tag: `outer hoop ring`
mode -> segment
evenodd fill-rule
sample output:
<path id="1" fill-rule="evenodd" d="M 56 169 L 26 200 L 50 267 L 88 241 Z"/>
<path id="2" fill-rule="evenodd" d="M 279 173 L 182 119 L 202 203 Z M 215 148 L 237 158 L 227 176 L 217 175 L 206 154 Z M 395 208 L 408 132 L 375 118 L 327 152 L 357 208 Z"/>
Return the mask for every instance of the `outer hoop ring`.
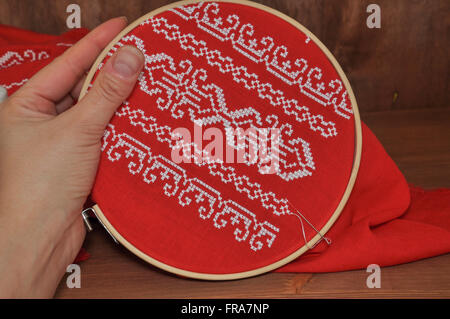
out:
<path id="1" fill-rule="evenodd" d="M 245 0 L 203 0 L 203 2 L 224 2 L 244 5 L 256 8 L 270 13 L 288 22 L 305 34 L 322 50 L 338 73 L 341 78 L 348 93 L 352 106 L 355 123 L 355 151 L 353 165 L 350 177 L 342 198 L 333 214 L 317 235 L 312 238 L 309 242 L 290 255 L 269 265 L 248 271 L 228 274 L 217 274 L 193 272 L 174 267 L 161 262 L 147 255 L 138 249 L 124 238 L 110 223 L 106 218 L 98 205 L 93 206 L 97 216 L 107 229 L 117 240 L 121 244 L 137 256 L 147 262 L 157 267 L 180 276 L 205 280 L 227 280 L 240 279 L 254 276 L 265 273 L 280 267 L 292 261 L 307 251 L 309 246 L 310 247 L 317 243 L 328 231 L 337 219 L 345 206 L 355 183 L 360 164 L 362 145 L 362 141 L 361 122 L 356 100 L 353 91 L 345 74 L 340 66 L 332 54 L 318 38 L 297 21 L 284 14 L 269 7 L 256 3 Z M 125 28 L 122 32 L 115 37 L 99 56 L 91 68 L 83 85 L 79 99 L 81 99 L 87 92 L 88 87 L 97 70 L 97 66 L 102 62 L 106 55 L 114 45 L 117 42 L 125 35 L 135 28 L 143 21 L 153 16 L 178 6 L 202 2 L 202 0 L 184 0 L 167 5 L 152 11 L 136 20 Z"/>

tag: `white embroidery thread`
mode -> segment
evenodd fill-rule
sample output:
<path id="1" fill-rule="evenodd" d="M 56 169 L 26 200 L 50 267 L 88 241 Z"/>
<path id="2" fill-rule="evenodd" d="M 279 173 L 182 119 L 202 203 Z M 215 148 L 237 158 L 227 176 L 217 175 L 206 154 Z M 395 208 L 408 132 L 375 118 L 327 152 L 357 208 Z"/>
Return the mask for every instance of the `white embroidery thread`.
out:
<path id="1" fill-rule="evenodd" d="M 248 125 L 260 132 L 259 127 L 263 126 L 260 113 L 252 107 L 242 108 L 232 112 L 228 110 L 224 94 L 224 90 L 214 83 L 207 82 L 207 71 L 203 69 L 195 69 L 190 60 L 184 60 L 176 64 L 173 58 L 165 53 L 147 54 L 142 40 L 133 35 L 124 37 L 112 48 L 110 55 L 121 46 L 132 43 L 138 47 L 144 53 L 146 61 L 145 67 L 138 80 L 140 89 L 148 95 L 157 97 L 156 103 L 158 108 L 163 111 L 168 110 L 173 118 L 180 119 L 184 117 L 187 110 L 191 122 L 203 125 L 222 124 L 225 129 L 239 128 L 243 125 Z M 290 123 L 279 124 L 278 117 L 272 114 L 265 119 L 266 124 L 271 124 L 271 128 L 278 128 L 282 134 L 278 139 L 278 154 L 269 154 L 258 163 L 258 171 L 263 174 L 267 169 L 267 163 L 271 157 L 277 156 L 277 164 L 276 171 L 277 175 L 285 181 L 289 181 L 307 176 L 311 176 L 315 166 L 309 143 L 300 138 L 290 138 L 294 132 Z M 227 135 L 228 144 L 232 147 L 238 147 L 230 141 Z M 267 145 L 265 140 L 259 145 Z M 247 142 L 252 143 L 251 139 L 246 138 Z"/>
<path id="2" fill-rule="evenodd" d="M 256 63 L 264 63 L 267 71 L 291 86 L 295 85 L 299 86 L 300 92 L 324 106 L 333 105 L 335 113 L 349 120 L 353 111 L 346 101 L 347 93 L 340 80 L 336 79 L 329 82 L 327 88 L 332 89 L 326 93 L 325 82 L 320 82 L 322 78 L 322 70 L 317 67 L 309 67 L 306 58 L 298 58 L 294 60 L 287 59 L 289 52 L 285 45 L 276 45 L 272 36 L 265 36 L 260 39 L 252 38 L 255 31 L 254 25 L 241 22 L 241 18 L 236 14 L 232 14 L 226 17 L 220 15 L 220 3 L 206 3 L 201 2 L 197 4 L 177 7 L 170 10 L 186 21 L 194 21 L 197 27 L 223 42 L 229 41 L 235 50 Z M 306 36 L 305 43 L 309 43 L 310 38 Z"/>
<path id="3" fill-rule="evenodd" d="M 49 58 L 49 54 L 45 51 L 36 52 L 30 49 L 23 51 L 22 54 L 18 52 L 12 51 L 8 51 L 0 57 L 0 69 L 5 69 L 15 65 L 19 65 L 26 62 L 32 62 Z"/>
<path id="4" fill-rule="evenodd" d="M 215 228 L 220 229 L 230 226 L 235 228 L 233 234 L 236 241 L 241 242 L 248 242 L 250 249 L 256 252 L 260 250 L 265 246 L 270 248 L 277 236 L 279 228 L 266 221 L 259 222 L 255 214 L 233 201 L 223 199 L 219 192 L 202 181 L 195 177 L 189 178 L 185 170 L 161 155 L 152 155 L 150 147 L 142 143 L 126 133 L 116 134 L 114 125 L 109 124 L 102 141 L 102 149 L 110 161 L 114 162 L 124 159 L 128 161 L 128 169 L 131 175 L 137 176 L 142 172 L 142 181 L 149 184 L 161 181 L 165 195 L 169 197 L 177 197 L 179 205 L 184 206 L 195 205 L 201 219 L 205 220 L 212 219 Z"/>
<path id="5" fill-rule="evenodd" d="M 298 100 L 286 98 L 281 90 L 275 90 L 271 83 L 261 82 L 257 74 L 253 73 L 248 73 L 246 66 L 236 66 L 231 57 L 224 57 L 219 50 L 212 50 L 208 48 L 205 42 L 196 40 L 195 36 L 191 34 L 183 34 L 175 24 L 168 24 L 167 19 L 151 17 L 140 25 L 151 24 L 155 33 L 163 34 L 168 41 L 177 41 L 182 49 L 188 51 L 196 57 L 204 57 L 209 65 L 217 67 L 222 74 L 231 73 L 234 81 L 249 90 L 257 92 L 259 98 L 266 100 L 272 105 L 277 107 L 281 106 L 285 114 L 290 116 L 294 116 L 296 121 L 300 123 L 307 122 L 311 130 L 319 133 L 325 138 L 336 136 L 337 132 L 335 125 L 332 121 L 325 121 L 323 115 L 313 115 L 307 106 L 300 106 Z"/>

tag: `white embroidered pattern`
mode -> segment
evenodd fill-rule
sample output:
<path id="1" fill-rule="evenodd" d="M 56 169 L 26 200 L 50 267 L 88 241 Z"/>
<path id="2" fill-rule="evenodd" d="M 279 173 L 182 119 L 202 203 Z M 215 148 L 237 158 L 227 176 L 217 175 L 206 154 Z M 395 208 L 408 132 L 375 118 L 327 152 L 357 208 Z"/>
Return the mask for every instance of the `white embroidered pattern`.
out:
<path id="1" fill-rule="evenodd" d="M 152 155 L 151 148 L 126 133 L 117 134 L 113 125 L 109 124 L 102 141 L 102 149 L 106 154 L 109 161 L 114 162 L 121 160 L 127 160 L 129 173 L 135 176 L 141 176 L 143 182 L 150 184 L 159 183 L 162 187 L 163 193 L 169 197 L 174 197 L 178 200 L 178 204 L 184 207 L 194 205 L 201 219 L 206 220 L 212 219 L 215 228 L 222 229 L 228 226 L 234 227 L 233 235 L 237 242 L 248 242 L 250 248 L 256 252 L 260 250 L 265 246 L 270 248 L 277 236 L 279 228 L 266 221 L 261 222 L 257 220 L 256 215 L 232 200 L 223 198 L 221 193 L 199 179 L 194 177 L 190 178 L 184 169 L 161 155 Z"/>
<path id="2" fill-rule="evenodd" d="M 49 54 L 45 51 L 36 52 L 31 49 L 28 49 L 21 53 L 13 51 L 8 51 L 0 57 L 0 69 L 5 69 L 15 65 L 19 65 L 26 62 L 32 62 L 49 58 Z"/>
<path id="3" fill-rule="evenodd" d="M 278 117 L 273 114 L 266 117 L 263 124 L 260 113 L 251 107 L 237 109 L 236 111 L 229 111 L 224 94 L 224 90 L 214 83 L 207 82 L 207 70 L 194 68 L 191 61 L 186 59 L 176 64 L 172 57 L 164 53 L 148 55 L 142 40 L 133 35 L 123 37 L 112 49 L 109 53 L 111 55 L 120 47 L 127 44 L 135 44 L 145 55 L 146 63 L 144 69 L 139 78 L 139 86 L 141 90 L 150 96 L 155 96 L 157 106 L 161 111 L 169 110 L 172 118 L 181 119 L 188 113 L 191 122 L 201 125 L 222 124 L 225 129 L 235 128 L 242 128 L 244 124 L 262 133 L 260 127 L 269 125 L 273 128 L 278 128 L 281 134 L 278 138 L 277 145 L 278 153 L 274 154 L 267 152 L 260 152 L 267 154 L 257 163 L 249 161 L 250 153 L 246 158 L 246 165 L 258 164 L 258 171 L 263 174 L 268 170 L 268 162 L 276 157 L 276 174 L 285 181 L 289 181 L 307 176 L 311 176 L 315 166 L 309 143 L 298 137 L 292 139 L 293 129 L 289 123 L 279 124 Z M 240 148 L 233 143 L 233 139 L 227 136 L 227 144 L 236 149 Z M 267 141 L 259 141 L 258 145 L 253 145 L 253 150 L 257 150 L 259 145 L 267 145 Z M 256 143 L 252 139 L 245 137 L 248 143 Z"/>
<path id="4" fill-rule="evenodd" d="M 252 182 L 248 176 L 236 173 L 235 168 L 231 166 L 227 166 L 222 163 L 211 163 L 207 161 L 198 163 L 194 161 L 197 166 L 206 166 L 210 175 L 219 177 L 224 184 L 232 183 L 238 192 L 246 194 L 249 199 L 254 200 L 259 200 L 263 208 L 270 210 L 275 216 L 288 215 L 296 215 L 290 209 L 288 200 L 284 198 L 279 199 L 275 193 L 263 191 L 260 184 L 256 182 Z M 182 147 L 193 147 L 196 154 L 201 154 L 202 150 L 200 150 L 194 142 L 186 143 L 172 139 L 172 128 L 167 125 L 159 125 L 156 118 L 150 116 L 146 116 L 143 110 L 139 109 L 131 108 L 127 101 L 116 113 L 116 119 L 127 118 L 130 124 L 141 129 L 145 134 L 155 134 L 158 141 L 162 143 L 166 143 L 172 149 Z M 195 153 L 190 156 L 194 157 Z"/>
<path id="5" fill-rule="evenodd" d="M 285 114 L 290 116 L 294 116 L 296 121 L 301 123 L 306 121 L 312 131 L 319 132 L 324 138 L 332 137 L 337 135 L 337 131 L 335 125 L 332 121 L 325 121 L 323 115 L 313 115 L 307 106 L 300 106 L 298 100 L 286 98 L 281 90 L 275 90 L 270 83 L 261 82 L 257 74 L 248 72 L 246 66 L 236 66 L 231 57 L 224 57 L 219 50 L 212 50 L 207 47 L 206 42 L 196 40 L 195 36 L 191 34 L 183 34 L 175 24 L 168 24 L 167 19 L 153 17 L 140 24 L 142 25 L 151 24 L 155 33 L 163 34 L 168 41 L 177 41 L 180 47 L 197 57 L 204 57 L 209 65 L 213 66 L 218 68 L 220 72 L 225 74 L 230 73 L 236 83 L 243 85 L 246 89 L 257 92 L 259 98 L 266 100 L 272 105 L 277 107 L 281 106 Z"/>
<path id="6" fill-rule="evenodd" d="M 347 92 L 344 88 L 341 81 L 337 79 L 330 81 L 327 88 L 322 80 L 322 70 L 317 67 L 308 66 L 308 62 L 304 57 L 293 60 L 288 59 L 289 52 L 285 45 L 276 45 L 275 41 L 272 36 L 265 36 L 260 39 L 252 38 L 255 32 L 255 28 L 252 24 L 241 22 L 241 18 L 236 14 L 232 14 L 227 17 L 220 15 L 220 3 L 200 3 L 192 5 L 182 6 L 169 10 L 187 21 L 193 20 L 198 28 L 223 42 L 229 41 L 234 49 L 256 63 L 264 63 L 267 71 L 271 73 L 289 85 L 297 85 L 304 95 L 325 106 L 332 105 L 337 114 L 347 119 L 351 118 L 352 110 L 347 103 Z M 308 44 L 311 38 L 307 37 L 304 42 Z"/>

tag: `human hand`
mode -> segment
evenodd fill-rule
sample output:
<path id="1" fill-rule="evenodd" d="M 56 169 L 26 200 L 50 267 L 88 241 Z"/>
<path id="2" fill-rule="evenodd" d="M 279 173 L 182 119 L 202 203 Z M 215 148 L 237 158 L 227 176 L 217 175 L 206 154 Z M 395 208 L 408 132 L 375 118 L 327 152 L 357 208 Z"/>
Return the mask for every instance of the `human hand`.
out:
<path id="1" fill-rule="evenodd" d="M 51 297 L 64 274 L 67 266 L 74 260 L 82 244 L 85 234 L 81 211 L 93 185 L 100 155 L 101 139 L 105 128 L 116 109 L 130 94 L 144 63 L 144 56 L 134 47 L 123 47 L 105 65 L 90 92 L 74 106 L 74 100 L 79 96 L 86 72 L 103 49 L 126 26 L 126 19 L 116 18 L 101 25 L 39 72 L 20 89 L 0 105 L 0 274 L 0 297 Z"/>

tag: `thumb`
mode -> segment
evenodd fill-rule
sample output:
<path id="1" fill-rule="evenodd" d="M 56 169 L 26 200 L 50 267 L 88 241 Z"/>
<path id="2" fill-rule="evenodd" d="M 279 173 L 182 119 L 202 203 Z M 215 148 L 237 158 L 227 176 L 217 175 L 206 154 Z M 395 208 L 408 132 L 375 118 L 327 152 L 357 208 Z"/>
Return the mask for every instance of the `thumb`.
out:
<path id="1" fill-rule="evenodd" d="M 145 59 L 142 53 L 136 48 L 132 46 L 124 46 L 117 51 L 107 62 L 100 72 L 93 86 L 74 108 L 75 113 L 92 126 L 98 128 L 102 132 L 113 115 L 116 110 L 130 94 L 143 67 Z"/>

